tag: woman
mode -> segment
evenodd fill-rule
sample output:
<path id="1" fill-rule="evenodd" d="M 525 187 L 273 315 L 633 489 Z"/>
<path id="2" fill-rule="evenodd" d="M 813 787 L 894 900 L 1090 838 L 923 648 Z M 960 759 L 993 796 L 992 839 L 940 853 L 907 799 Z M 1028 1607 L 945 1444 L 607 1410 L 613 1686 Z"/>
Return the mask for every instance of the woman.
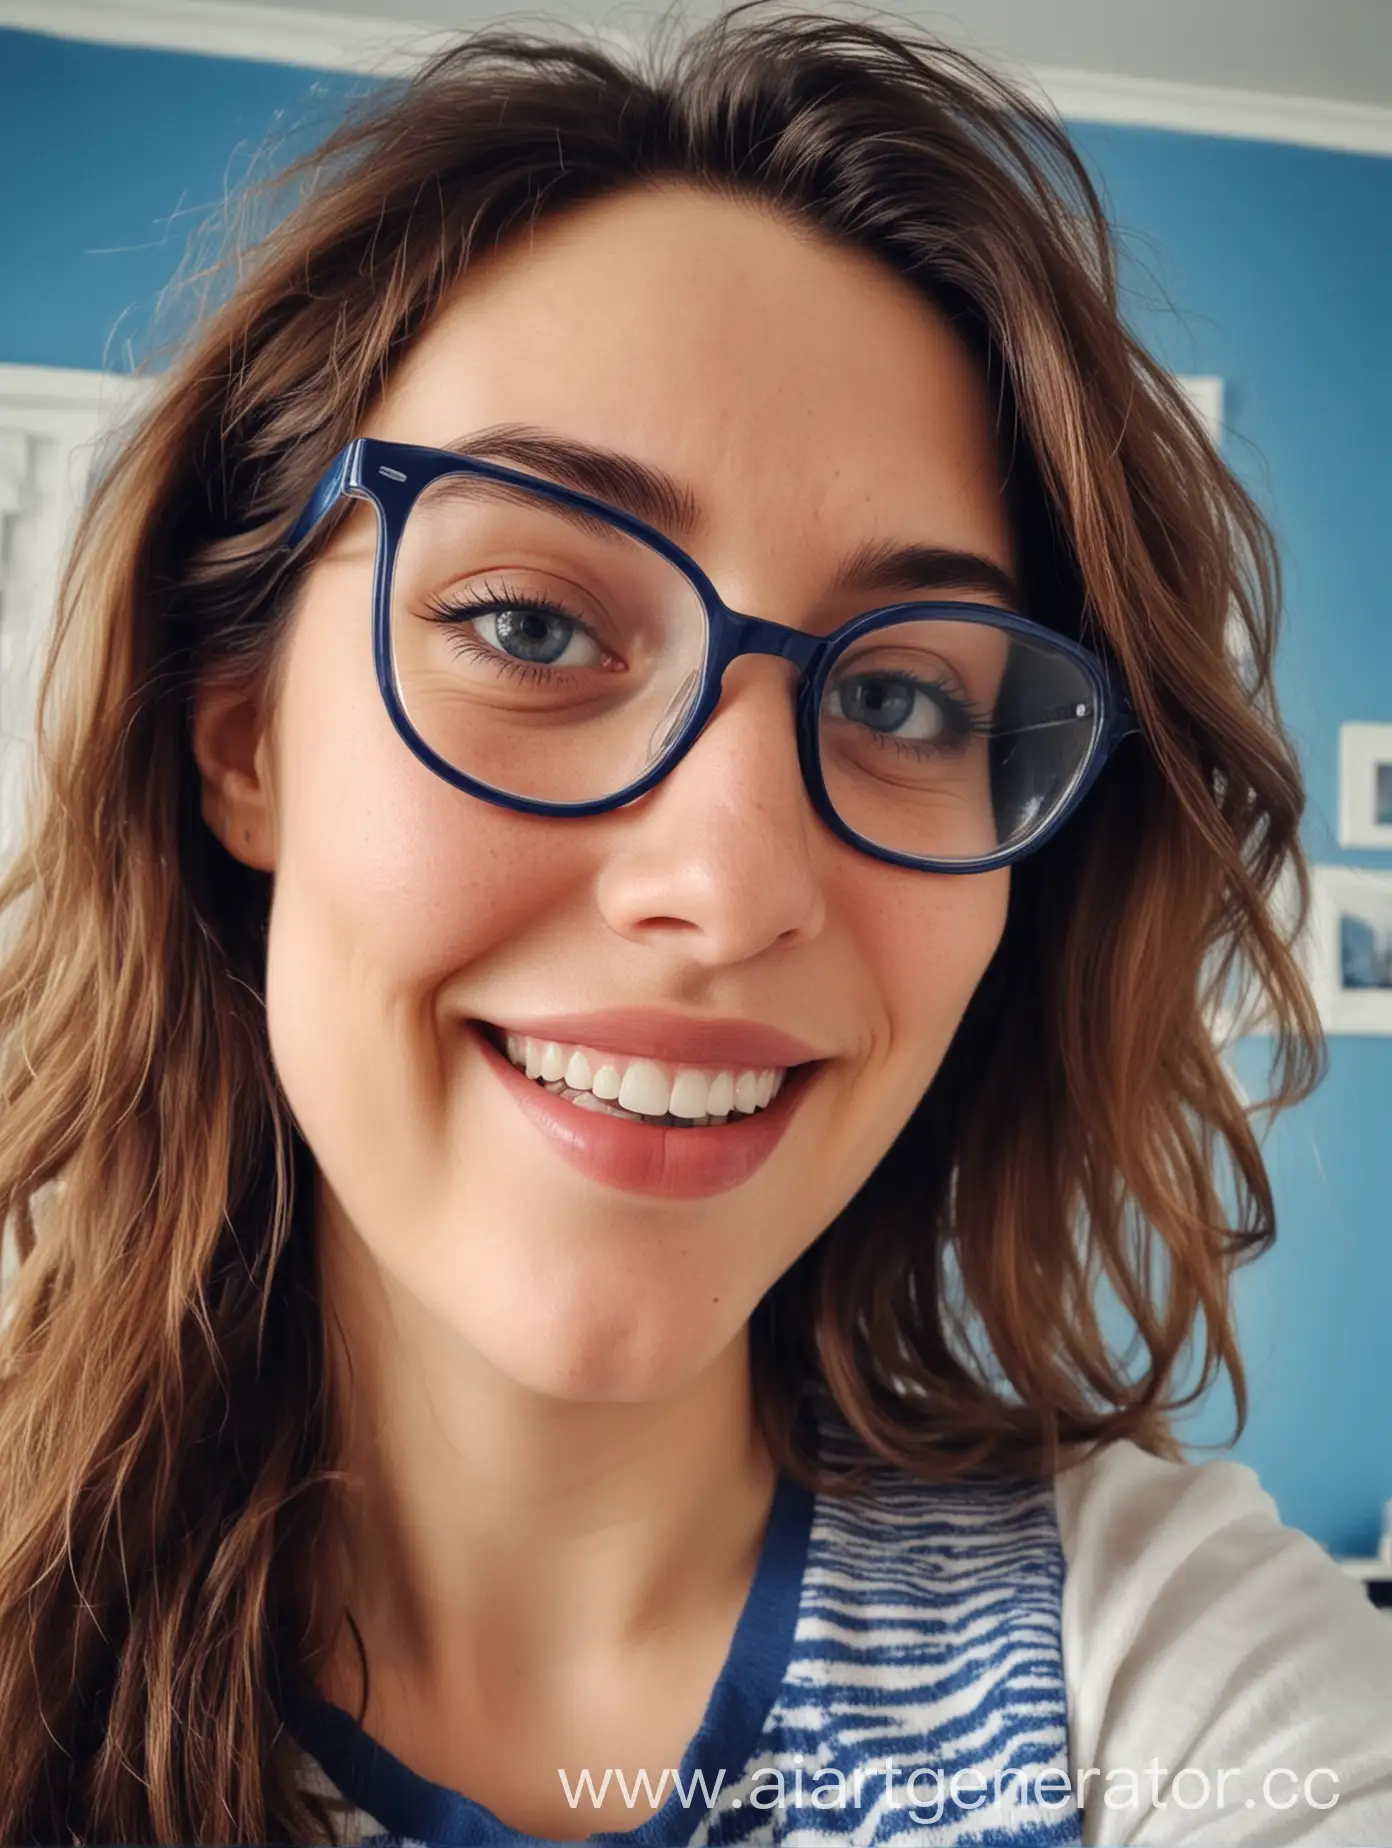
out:
<path id="1" fill-rule="evenodd" d="M 353 120 L 307 166 L 313 183 L 191 340 L 93 494 L 64 586 L 28 840 L 5 885 L 3 1201 L 21 1259 L 5 1330 L 0 1823 L 4 1841 L 1180 1841 L 1392 1840 L 1392 1631 L 1237 1464 L 1180 1462 L 1168 1417 L 1225 1368 L 1243 1405 L 1228 1279 L 1273 1236 L 1273 1200 L 1245 1109 L 1207 1030 L 1214 997 L 1249 975 L 1277 1022 L 1276 1103 L 1307 1091 L 1319 1059 L 1312 1005 L 1267 901 L 1298 855 L 1299 774 L 1271 701 L 1277 570 L 1266 528 L 1169 383 L 1120 325 L 1106 224 L 1063 131 L 964 57 L 883 29 L 755 14 L 724 17 L 648 72 L 577 44 L 476 37 Z M 1250 644 L 1241 666 L 1223 647 L 1230 612 Z"/>

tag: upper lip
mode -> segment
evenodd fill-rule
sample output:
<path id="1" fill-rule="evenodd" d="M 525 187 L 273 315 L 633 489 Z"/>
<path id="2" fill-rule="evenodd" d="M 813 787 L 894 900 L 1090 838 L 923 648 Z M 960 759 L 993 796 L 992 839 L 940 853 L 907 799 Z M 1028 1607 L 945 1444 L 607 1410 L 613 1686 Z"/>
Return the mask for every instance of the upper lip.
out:
<path id="1" fill-rule="evenodd" d="M 766 1069 L 791 1066 L 828 1057 L 794 1034 L 773 1027 L 735 1018 L 702 1018 L 637 1007 L 572 1014 L 490 1020 L 485 1023 L 510 1034 L 678 1064 Z"/>

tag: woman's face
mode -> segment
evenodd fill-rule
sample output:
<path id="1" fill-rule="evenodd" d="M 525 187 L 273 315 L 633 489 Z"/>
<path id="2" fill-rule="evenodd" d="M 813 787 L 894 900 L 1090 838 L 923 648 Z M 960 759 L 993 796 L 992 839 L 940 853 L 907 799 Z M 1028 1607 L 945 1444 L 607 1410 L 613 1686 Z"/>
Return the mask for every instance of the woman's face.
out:
<path id="1" fill-rule="evenodd" d="M 736 1338 L 759 1298 L 857 1192 L 928 1086 L 1003 930 L 1008 873 L 940 877 L 876 862 L 835 838 L 814 813 L 799 773 L 787 663 L 747 656 L 728 672 L 716 717 L 664 783 L 620 812 L 581 819 L 534 818 L 470 798 L 420 764 L 392 728 L 374 680 L 369 605 L 376 515 L 361 502 L 310 575 L 289 636 L 274 716 L 255 755 L 259 784 L 230 823 L 239 851 L 274 870 L 266 994 L 272 1055 L 322 1176 L 321 1234 L 366 1249 L 399 1303 L 521 1384 L 568 1399 L 649 1400 L 688 1383 Z M 740 204 L 669 186 L 588 205 L 476 268 L 394 377 L 364 434 L 437 447 L 497 426 L 523 427 L 638 461 L 678 482 L 696 517 L 683 541 L 733 608 L 817 632 L 914 591 L 998 601 L 981 579 L 855 594 L 834 588 L 847 558 L 877 545 L 948 547 L 1013 572 L 988 395 L 948 323 L 891 274 Z M 591 1074 L 646 1059 L 670 1082 L 692 1067 L 706 1080 L 816 1059 L 769 1107 L 728 1126 L 654 1127 L 576 1104 L 511 1069 L 475 1023 L 582 1053 Z"/>

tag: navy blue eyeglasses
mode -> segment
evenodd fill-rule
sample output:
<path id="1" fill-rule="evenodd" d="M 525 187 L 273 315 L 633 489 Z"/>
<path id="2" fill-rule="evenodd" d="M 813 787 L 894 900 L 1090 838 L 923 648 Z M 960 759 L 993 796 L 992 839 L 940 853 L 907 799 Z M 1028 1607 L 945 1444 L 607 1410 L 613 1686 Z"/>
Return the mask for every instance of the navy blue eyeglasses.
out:
<path id="1" fill-rule="evenodd" d="M 333 460 L 285 542 L 296 549 L 345 495 L 371 500 L 378 512 L 372 643 L 380 692 L 395 728 L 418 759 L 458 789 L 511 810 L 578 817 L 612 811 L 653 789 L 691 747 L 717 708 L 725 669 L 742 654 L 768 654 L 796 667 L 795 725 L 801 770 L 816 812 L 840 838 L 878 859 L 935 872 L 979 872 L 1008 865 L 1039 848 L 1075 810 L 1134 717 L 1119 678 L 1101 657 L 1025 617 L 981 603 L 916 600 L 869 610 L 823 636 L 730 610 L 697 564 L 653 525 L 584 492 L 506 466 L 432 448 L 356 438 Z"/>

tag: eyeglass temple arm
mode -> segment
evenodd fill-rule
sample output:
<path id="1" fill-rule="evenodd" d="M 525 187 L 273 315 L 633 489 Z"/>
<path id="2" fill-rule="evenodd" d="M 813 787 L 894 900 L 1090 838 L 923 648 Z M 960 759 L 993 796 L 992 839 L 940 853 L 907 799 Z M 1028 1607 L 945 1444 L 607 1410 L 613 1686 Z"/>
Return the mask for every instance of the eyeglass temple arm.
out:
<path id="1" fill-rule="evenodd" d="M 284 550 L 294 550 L 306 539 L 349 486 L 358 449 L 358 443 L 350 443 L 336 457 L 318 481 L 305 507 L 283 541 Z"/>
<path id="2" fill-rule="evenodd" d="M 1106 730 L 1106 741 L 1108 750 L 1125 737 L 1133 733 L 1140 734 L 1141 728 L 1129 692 L 1120 678 L 1114 671 L 1108 671 L 1108 687 L 1110 712 Z"/>

